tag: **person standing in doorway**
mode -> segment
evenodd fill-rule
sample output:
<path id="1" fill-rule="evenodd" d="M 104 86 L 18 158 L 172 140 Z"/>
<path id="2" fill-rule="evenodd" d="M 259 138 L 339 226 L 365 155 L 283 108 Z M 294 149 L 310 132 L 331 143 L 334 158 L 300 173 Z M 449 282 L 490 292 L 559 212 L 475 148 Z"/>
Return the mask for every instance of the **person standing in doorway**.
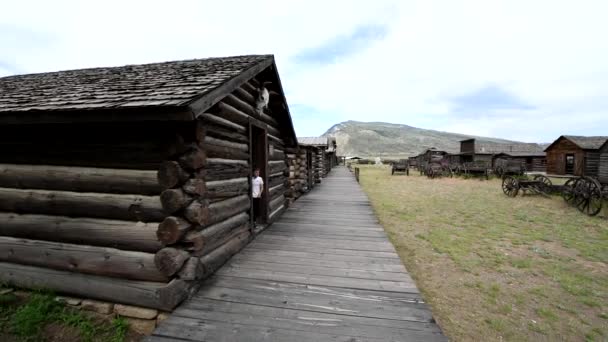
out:
<path id="1" fill-rule="evenodd" d="M 256 168 L 254 171 L 254 175 L 252 179 L 252 194 L 254 210 L 254 224 L 256 224 L 260 216 L 261 202 L 260 202 L 264 187 L 264 182 L 260 174 L 260 169 Z"/>

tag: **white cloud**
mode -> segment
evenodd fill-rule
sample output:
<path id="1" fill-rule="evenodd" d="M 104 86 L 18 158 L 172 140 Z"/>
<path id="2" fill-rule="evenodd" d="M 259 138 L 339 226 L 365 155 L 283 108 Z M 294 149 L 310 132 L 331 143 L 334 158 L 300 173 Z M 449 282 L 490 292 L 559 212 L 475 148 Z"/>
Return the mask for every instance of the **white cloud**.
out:
<path id="1" fill-rule="evenodd" d="M 0 17 L 0 43 L 3 47 L 2 58 L 21 70 L 30 72 L 251 53 L 275 53 L 289 103 L 306 105 L 328 115 L 322 120 L 297 115 L 294 119 L 298 133 L 304 135 L 320 134 L 332 124 L 343 120 L 386 121 L 418 126 L 532 141 L 549 141 L 561 134 L 608 134 L 608 44 L 606 39 L 608 4 L 603 1 L 497 1 L 481 0 L 447 1 L 420 0 L 416 1 L 243 1 L 226 2 L 208 1 L 106 1 L 102 2 L 64 1 L 22 1 L 4 5 Z M 297 65 L 294 57 L 304 50 L 316 48 L 337 37 L 347 35 L 360 26 L 386 24 L 389 32 L 380 40 L 373 42 L 364 50 L 330 65 Z M 499 86 L 535 109 L 503 112 L 504 118 L 481 114 L 475 119 L 461 117 L 452 111 L 451 99 L 470 94 L 488 85 Z M 21 36 L 16 40 L 12 32 Z"/>

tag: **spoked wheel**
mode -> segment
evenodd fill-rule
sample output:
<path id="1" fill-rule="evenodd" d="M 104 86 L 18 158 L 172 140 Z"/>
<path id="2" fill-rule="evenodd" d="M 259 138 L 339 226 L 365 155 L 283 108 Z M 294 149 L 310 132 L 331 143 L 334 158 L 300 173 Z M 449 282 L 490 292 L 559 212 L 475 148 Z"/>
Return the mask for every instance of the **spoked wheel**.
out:
<path id="1" fill-rule="evenodd" d="M 504 194 L 510 197 L 516 197 L 518 193 L 519 189 L 519 184 L 518 180 L 513 177 L 509 176 L 505 176 L 502 181 L 502 187 Z"/>
<path id="2" fill-rule="evenodd" d="M 576 201 L 576 205 L 578 210 L 590 216 L 595 216 L 601 211 L 602 207 L 602 197 L 601 186 L 597 180 L 587 177 L 585 177 L 580 180 L 580 187 L 578 188 L 581 192 L 579 197 L 577 197 Z"/>
<path id="3" fill-rule="evenodd" d="M 442 176 L 444 177 L 448 177 L 452 178 L 453 176 L 451 169 L 448 167 L 443 167 L 442 170 Z"/>
<path id="4" fill-rule="evenodd" d="M 575 199 L 576 195 L 575 191 L 576 183 L 578 180 L 578 178 L 571 178 L 564 184 L 562 192 L 562 197 L 565 201 L 567 203 L 572 206 L 575 204 Z"/>
<path id="5" fill-rule="evenodd" d="M 536 175 L 534 178 L 535 181 L 539 181 L 541 183 L 539 191 L 541 191 L 545 193 L 549 193 L 550 192 L 552 188 L 552 184 L 551 180 L 547 177 L 543 175 Z"/>

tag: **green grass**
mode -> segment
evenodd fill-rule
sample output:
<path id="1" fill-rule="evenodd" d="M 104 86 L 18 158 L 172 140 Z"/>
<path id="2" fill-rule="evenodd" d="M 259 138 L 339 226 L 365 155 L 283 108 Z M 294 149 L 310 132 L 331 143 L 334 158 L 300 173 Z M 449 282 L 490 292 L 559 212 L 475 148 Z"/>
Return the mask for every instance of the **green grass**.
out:
<path id="1" fill-rule="evenodd" d="M 511 199 L 503 194 L 498 179 L 485 180 L 456 178 L 431 180 L 412 172 L 410 176 L 391 176 L 388 168 L 368 166 L 361 168 L 360 182 L 371 201 L 376 213 L 405 264 L 433 309 L 434 313 L 447 335 L 456 340 L 582 340 L 591 335 L 596 340 L 608 335 L 606 320 L 606 308 L 608 304 L 608 222 L 606 209 L 597 217 L 589 217 L 566 205 L 559 196 L 546 197 L 530 195 Z"/>
<path id="2" fill-rule="evenodd" d="M 43 328 L 49 324 L 56 324 L 74 329 L 78 335 L 80 340 L 85 342 L 94 341 L 103 341 L 120 342 L 124 341 L 128 330 L 128 324 L 126 320 L 120 317 L 114 318 L 111 322 L 95 319 L 75 309 L 68 307 L 55 300 L 55 296 L 49 292 L 35 292 L 21 304 L 15 295 L 11 293 L 0 296 L 0 331 L 11 334 L 24 341 L 41 341 L 45 339 Z"/>

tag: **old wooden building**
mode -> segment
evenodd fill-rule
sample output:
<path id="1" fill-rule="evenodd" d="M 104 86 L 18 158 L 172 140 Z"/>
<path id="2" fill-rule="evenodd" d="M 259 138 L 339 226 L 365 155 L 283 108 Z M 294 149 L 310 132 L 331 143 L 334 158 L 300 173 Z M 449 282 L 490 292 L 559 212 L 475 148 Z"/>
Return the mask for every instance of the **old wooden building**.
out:
<path id="1" fill-rule="evenodd" d="M 495 166 L 502 160 L 508 160 L 518 162 L 521 164 L 526 172 L 546 172 L 547 161 L 545 152 L 502 152 L 494 155 L 492 163 L 493 167 L 497 167 Z"/>
<path id="2" fill-rule="evenodd" d="M 608 184 L 608 139 L 600 148 L 600 162 L 598 170 L 598 177 L 599 181 L 603 184 Z"/>
<path id="3" fill-rule="evenodd" d="M 596 176 L 598 173 L 600 155 L 599 151 L 603 144 L 608 140 L 608 136 L 576 136 L 564 135 L 555 140 L 552 144 L 545 149 L 547 157 L 547 173 L 557 175 Z"/>
<path id="4" fill-rule="evenodd" d="M 318 183 L 325 177 L 328 172 L 329 168 L 326 166 L 328 162 L 327 151 L 329 147 L 328 138 L 324 137 L 298 137 L 299 147 L 307 150 L 307 154 L 309 157 L 309 169 L 311 173 L 313 182 Z"/>
<path id="5" fill-rule="evenodd" d="M 460 155 L 463 163 L 470 162 L 486 162 L 489 167 L 495 167 L 494 162 L 499 158 L 506 158 L 519 160 L 526 165 L 526 169 L 532 171 L 544 171 L 546 162 L 546 158 L 541 146 L 534 143 L 497 143 L 479 142 L 474 138 L 460 141 Z"/>
<path id="6" fill-rule="evenodd" d="M 265 181 L 260 206 L 259 220 L 262 225 L 273 222 L 286 207 L 285 191 L 288 185 L 285 149 L 298 146 L 273 55 L 259 55 L 195 60 L 13 76 L 0 78 L 0 281 L 22 287 L 45 288 L 73 295 L 169 310 L 186 297 L 200 279 L 211 274 L 253 237 L 251 186 L 252 169 L 259 168 Z"/>

